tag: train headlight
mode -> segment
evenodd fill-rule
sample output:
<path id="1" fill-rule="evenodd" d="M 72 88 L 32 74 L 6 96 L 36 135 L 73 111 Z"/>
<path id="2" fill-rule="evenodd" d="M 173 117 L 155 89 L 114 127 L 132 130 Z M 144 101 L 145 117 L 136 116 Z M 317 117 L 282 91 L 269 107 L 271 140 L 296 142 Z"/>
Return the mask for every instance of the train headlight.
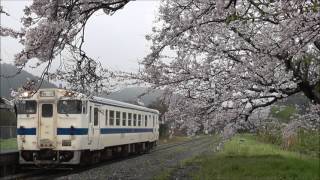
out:
<path id="1" fill-rule="evenodd" d="M 69 97 L 75 96 L 74 95 L 75 93 L 70 91 L 66 91 L 64 95 L 64 96 Z"/>
<path id="2" fill-rule="evenodd" d="M 31 92 L 25 91 L 27 92 L 23 92 L 21 95 L 21 97 L 22 97 L 26 98 L 31 96 Z"/>

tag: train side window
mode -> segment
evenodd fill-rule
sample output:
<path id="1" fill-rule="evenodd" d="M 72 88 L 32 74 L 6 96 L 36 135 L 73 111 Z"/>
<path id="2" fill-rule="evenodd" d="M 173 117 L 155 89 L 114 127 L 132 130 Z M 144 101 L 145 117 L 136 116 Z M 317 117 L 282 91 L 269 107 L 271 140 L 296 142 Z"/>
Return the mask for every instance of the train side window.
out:
<path id="1" fill-rule="evenodd" d="M 149 116 L 145 115 L 145 127 L 147 127 L 148 121 L 148 117 Z"/>
<path id="2" fill-rule="evenodd" d="M 109 113 L 109 125 L 112 126 L 114 125 L 114 111 L 110 110 Z"/>
<path id="3" fill-rule="evenodd" d="M 138 114 L 138 125 L 140 128 L 141 124 L 141 114 Z"/>
<path id="4" fill-rule="evenodd" d="M 137 114 L 133 114 L 133 126 L 136 126 L 137 122 Z"/>
<path id="5" fill-rule="evenodd" d="M 155 125 L 155 116 L 153 114 L 152 118 L 153 116 L 153 128 Z"/>
<path id="6" fill-rule="evenodd" d="M 107 127 L 108 123 L 108 110 L 105 110 L 105 124 Z"/>
<path id="7" fill-rule="evenodd" d="M 118 111 L 116 111 L 116 125 L 119 126 L 120 126 L 120 112 Z"/>
<path id="8" fill-rule="evenodd" d="M 145 119 L 143 114 L 140 116 L 142 117 L 141 126 L 144 126 L 145 122 L 144 124 Z"/>
<path id="9" fill-rule="evenodd" d="M 126 112 L 122 112 L 122 126 L 126 126 L 126 114 L 127 116 Z"/>
<path id="10" fill-rule="evenodd" d="M 132 125 L 131 121 L 132 123 L 132 113 L 128 113 L 128 126 L 131 126 Z"/>
<path id="11" fill-rule="evenodd" d="M 91 118 L 92 114 L 92 106 L 90 106 L 89 115 L 89 123 L 93 122 L 92 121 L 91 119 L 92 117 Z"/>
<path id="12" fill-rule="evenodd" d="M 94 108 L 94 126 L 97 126 L 98 124 L 98 112 L 99 112 L 98 108 Z"/>
<path id="13" fill-rule="evenodd" d="M 87 114 L 87 102 L 85 101 L 84 100 L 82 104 L 83 108 L 83 114 Z"/>

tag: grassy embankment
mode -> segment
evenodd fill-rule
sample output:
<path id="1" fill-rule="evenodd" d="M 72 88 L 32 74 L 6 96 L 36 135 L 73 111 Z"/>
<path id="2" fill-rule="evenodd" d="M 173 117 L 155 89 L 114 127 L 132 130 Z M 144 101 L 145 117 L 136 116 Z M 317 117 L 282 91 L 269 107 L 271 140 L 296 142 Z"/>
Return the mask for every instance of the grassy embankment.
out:
<path id="1" fill-rule="evenodd" d="M 245 134 L 247 135 L 239 135 L 233 138 L 232 140 L 225 144 L 224 149 L 218 153 L 210 155 L 205 155 L 191 159 L 185 163 L 185 166 L 195 165 L 200 168 L 190 174 L 194 179 L 223 180 L 236 180 L 240 179 L 253 180 L 276 180 L 280 179 L 311 180 L 320 180 L 319 161 L 319 157 L 313 157 L 295 152 L 283 150 L 278 146 L 257 141 L 256 136 Z"/>
<path id="2" fill-rule="evenodd" d="M 9 139 L 0 139 L 0 152 L 3 151 L 13 150 L 17 150 L 17 143 L 16 138 L 13 138 Z"/>
<path id="3" fill-rule="evenodd" d="M 5 109 L 0 109 L 0 127 L 0 131 L 4 131 L 5 128 L 12 127 L 16 126 L 16 118 L 14 113 Z M 2 151 L 13 150 L 17 150 L 17 143 L 16 138 L 4 139 L 2 138 L 5 138 L 1 136 L 6 132 L 1 132 L 0 141 L 0 152 Z M 7 138 L 10 135 L 6 135 Z"/>

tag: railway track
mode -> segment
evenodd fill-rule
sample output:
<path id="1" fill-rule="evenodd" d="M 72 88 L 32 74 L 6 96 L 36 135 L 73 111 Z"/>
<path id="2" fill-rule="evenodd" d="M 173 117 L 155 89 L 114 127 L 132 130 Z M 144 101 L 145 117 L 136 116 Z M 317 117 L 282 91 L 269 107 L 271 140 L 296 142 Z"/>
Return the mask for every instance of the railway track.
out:
<path id="1" fill-rule="evenodd" d="M 84 167 L 67 167 L 63 168 L 43 169 L 37 169 L 39 168 L 32 169 L 28 168 L 26 169 L 22 169 L 19 171 L 24 171 L 28 170 L 30 172 L 23 172 L 8 176 L 0 178 L 0 180 L 24 179 L 42 180 L 43 179 L 53 179 L 59 177 L 66 176 L 72 174 L 80 173 L 84 171 L 107 165 L 121 161 L 126 160 L 137 158 L 143 155 L 140 155 L 142 154 L 138 155 L 132 155 L 125 157 L 121 157 L 102 162 L 92 165 Z M 190 140 L 177 143 L 168 144 L 160 145 L 155 149 L 150 151 L 151 152 L 144 155 L 148 155 L 152 156 L 153 153 L 164 151 L 175 147 L 187 145 L 196 141 L 200 141 L 199 145 L 203 144 L 207 145 L 210 137 L 207 137 L 203 138 L 195 138 Z"/>
<path id="2" fill-rule="evenodd" d="M 200 139 L 200 140 L 204 140 L 199 138 L 195 138 L 190 140 L 177 143 L 172 143 L 159 146 L 155 149 L 151 151 L 151 153 L 154 152 L 160 151 L 172 148 L 174 147 L 183 145 L 191 143 Z M 205 139 L 207 139 L 206 137 Z"/>

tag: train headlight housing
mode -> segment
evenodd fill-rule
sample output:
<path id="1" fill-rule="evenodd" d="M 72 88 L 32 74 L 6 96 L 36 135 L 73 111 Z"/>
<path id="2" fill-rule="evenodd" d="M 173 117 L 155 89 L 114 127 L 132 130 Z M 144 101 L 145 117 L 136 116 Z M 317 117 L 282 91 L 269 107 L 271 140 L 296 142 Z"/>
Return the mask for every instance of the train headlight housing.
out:
<path id="1" fill-rule="evenodd" d="M 71 146 L 71 140 L 62 140 L 62 146 Z"/>

